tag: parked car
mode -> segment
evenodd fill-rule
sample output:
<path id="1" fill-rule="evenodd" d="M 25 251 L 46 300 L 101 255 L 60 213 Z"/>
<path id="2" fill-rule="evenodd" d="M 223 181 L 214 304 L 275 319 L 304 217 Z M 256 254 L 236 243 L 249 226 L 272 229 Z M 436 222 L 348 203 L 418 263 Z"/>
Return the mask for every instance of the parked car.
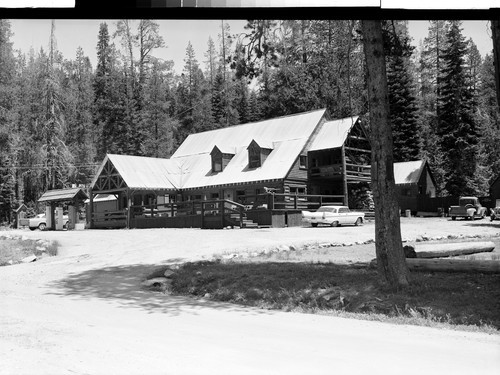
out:
<path id="1" fill-rule="evenodd" d="M 336 206 L 331 205 L 320 207 L 317 211 L 313 212 L 307 211 L 302 211 L 302 221 L 309 223 L 314 227 L 316 227 L 320 224 L 326 224 L 334 227 L 341 225 L 350 224 L 358 226 L 363 223 L 365 214 L 362 212 L 351 211 L 347 206 Z"/>
<path id="2" fill-rule="evenodd" d="M 32 230 L 38 229 L 43 230 L 47 229 L 46 228 L 46 215 L 43 213 L 37 215 L 33 218 L 29 219 L 29 229 Z M 68 228 L 69 219 L 69 215 L 63 215 L 64 228 Z M 57 215 L 55 216 L 56 224 L 57 226 Z"/>
<path id="3" fill-rule="evenodd" d="M 462 217 L 466 219 L 471 219 L 471 220 L 484 218 L 486 214 L 486 207 L 482 206 L 477 197 L 460 197 L 458 206 L 451 206 L 449 209 L 449 215 L 454 221 L 458 217 Z"/>

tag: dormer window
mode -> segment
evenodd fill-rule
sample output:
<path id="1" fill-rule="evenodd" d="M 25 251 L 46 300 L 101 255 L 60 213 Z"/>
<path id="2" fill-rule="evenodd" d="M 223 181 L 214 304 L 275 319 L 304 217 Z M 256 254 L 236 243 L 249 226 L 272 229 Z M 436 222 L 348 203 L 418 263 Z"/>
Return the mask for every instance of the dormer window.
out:
<path id="1" fill-rule="evenodd" d="M 249 155 L 249 168 L 257 168 L 261 166 L 261 155 L 260 148 L 256 147 L 252 147 L 251 149 L 250 147 L 248 151 Z"/>
<path id="2" fill-rule="evenodd" d="M 267 142 L 259 141 L 259 142 L 254 139 L 247 148 L 248 152 L 249 168 L 257 168 L 261 166 L 271 152 L 273 148 L 272 144 Z"/>
<path id="3" fill-rule="evenodd" d="M 234 155 L 234 151 L 232 149 L 228 149 L 223 152 L 219 147 L 215 146 L 214 147 L 211 152 L 212 164 L 212 172 L 216 173 L 221 172 L 222 172 Z"/>
<path id="4" fill-rule="evenodd" d="M 221 172 L 222 170 L 222 154 L 212 155 L 212 168 L 213 172 Z"/>

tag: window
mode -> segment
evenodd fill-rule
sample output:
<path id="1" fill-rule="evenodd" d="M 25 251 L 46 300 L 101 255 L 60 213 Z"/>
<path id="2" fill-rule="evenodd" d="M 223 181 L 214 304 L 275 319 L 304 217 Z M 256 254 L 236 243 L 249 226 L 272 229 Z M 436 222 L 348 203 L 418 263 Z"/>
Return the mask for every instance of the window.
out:
<path id="1" fill-rule="evenodd" d="M 306 194 L 306 187 L 300 186 L 294 186 L 290 187 L 290 192 L 291 194 L 302 195 Z"/>
<path id="2" fill-rule="evenodd" d="M 210 196 L 211 199 L 217 199 L 219 198 L 219 194 L 218 192 L 216 193 L 211 193 Z"/>
<path id="3" fill-rule="evenodd" d="M 222 170 L 222 154 L 220 153 L 216 153 L 212 154 L 212 171 L 215 172 L 221 172 Z"/>
<path id="4" fill-rule="evenodd" d="M 250 147 L 248 151 L 249 155 L 249 168 L 257 168 L 261 166 L 261 156 L 260 149 L 256 147 Z"/>
<path id="5" fill-rule="evenodd" d="M 349 208 L 339 208 L 339 213 L 347 213 L 349 212 Z"/>
<path id="6" fill-rule="evenodd" d="M 305 155 L 300 155 L 299 158 L 299 167 L 305 169 L 308 167 L 307 164 L 307 156 Z"/>
<path id="7" fill-rule="evenodd" d="M 337 209 L 333 207 L 324 206 L 319 208 L 318 209 L 316 212 L 326 212 L 337 213 Z"/>
<path id="8" fill-rule="evenodd" d="M 222 172 L 226 166 L 227 166 L 234 155 L 233 151 L 227 148 L 227 152 L 222 152 L 220 148 L 216 146 L 215 145 L 210 154 L 211 154 L 212 168 L 212 172 L 215 173 Z"/>

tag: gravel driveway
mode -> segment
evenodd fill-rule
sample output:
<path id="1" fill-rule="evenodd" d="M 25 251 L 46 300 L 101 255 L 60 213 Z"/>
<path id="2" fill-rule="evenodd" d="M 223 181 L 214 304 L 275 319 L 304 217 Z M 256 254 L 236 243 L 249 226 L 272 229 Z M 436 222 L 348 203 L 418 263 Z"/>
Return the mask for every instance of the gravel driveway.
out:
<path id="1" fill-rule="evenodd" d="M 500 364 L 500 336 L 361 321 L 314 315 L 268 311 L 154 293 L 140 288 L 140 281 L 157 265 L 211 257 L 214 253 L 220 254 L 268 249 L 283 245 L 299 246 L 317 243 L 360 243 L 374 239 L 374 224 L 368 223 L 361 227 L 223 230 L 175 229 L 97 230 L 50 232 L 21 230 L 0 232 L 30 238 L 57 240 L 61 244 L 59 256 L 30 263 L 0 268 L 0 374 L 305 374 L 347 373 L 352 374 L 439 374 L 452 372 L 456 374 L 496 374 Z M 457 236 L 500 236 L 500 222 L 455 222 L 441 218 L 430 219 L 402 218 L 402 232 L 405 239 Z"/>

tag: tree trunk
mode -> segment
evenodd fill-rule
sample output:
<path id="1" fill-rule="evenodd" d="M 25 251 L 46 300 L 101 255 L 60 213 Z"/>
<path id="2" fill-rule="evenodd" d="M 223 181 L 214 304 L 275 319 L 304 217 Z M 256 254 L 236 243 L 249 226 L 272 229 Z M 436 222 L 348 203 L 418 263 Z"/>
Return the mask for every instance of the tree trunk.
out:
<path id="1" fill-rule="evenodd" d="M 434 258 L 464 255 L 479 253 L 490 252 L 494 250 L 495 244 L 489 240 L 484 242 L 475 242 L 453 243 L 448 243 L 442 244 L 438 243 L 424 244 L 417 244 L 414 249 L 416 258 Z"/>
<path id="2" fill-rule="evenodd" d="M 497 99 L 498 106 L 500 107 L 500 20 L 492 20 L 491 23 L 492 34 L 493 44 L 493 51 L 495 71 L 495 80 Z"/>
<path id="3" fill-rule="evenodd" d="M 496 260 L 473 260 L 463 259 L 442 258 L 438 259 L 408 259 L 408 267 L 414 271 L 435 272 L 458 272 L 481 273 L 500 273 L 500 261 Z"/>
<path id="4" fill-rule="evenodd" d="M 367 68 L 367 83 L 369 102 L 372 155 L 371 168 L 372 188 L 375 207 L 375 235 L 377 262 L 377 266 L 380 276 L 395 288 L 403 288 L 409 285 L 409 273 L 406 263 L 401 238 L 399 208 L 396 196 L 393 167 L 392 134 L 390 123 L 387 81 L 381 22 L 376 20 L 362 20 L 365 59 Z"/>

